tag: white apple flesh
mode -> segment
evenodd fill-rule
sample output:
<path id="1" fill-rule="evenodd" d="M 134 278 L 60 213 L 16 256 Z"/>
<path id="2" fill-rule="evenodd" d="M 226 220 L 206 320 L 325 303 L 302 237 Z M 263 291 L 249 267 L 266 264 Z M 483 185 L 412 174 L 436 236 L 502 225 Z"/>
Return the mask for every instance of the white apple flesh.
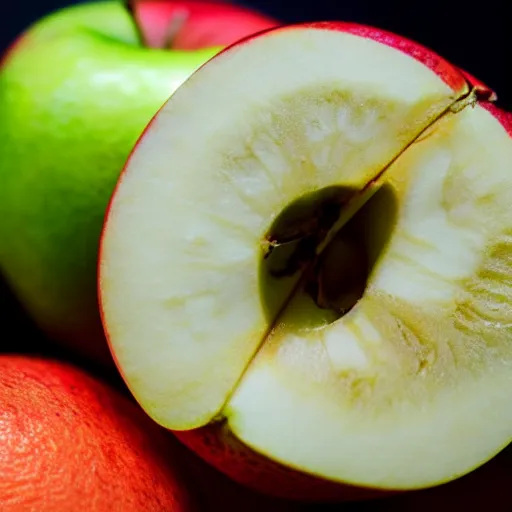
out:
<path id="1" fill-rule="evenodd" d="M 318 24 L 277 29 L 238 44 L 212 59 L 181 86 L 151 123 L 135 149 L 118 184 L 106 220 L 100 256 L 100 298 L 104 325 L 118 366 L 135 397 L 151 417 L 170 430 L 187 431 L 222 420 L 233 435 L 256 452 L 293 469 L 334 482 L 380 489 L 412 489 L 431 486 L 461 476 L 489 459 L 512 440 L 511 386 L 512 382 L 512 141 L 499 117 L 458 70 L 443 61 L 424 58 L 391 44 L 354 33 L 344 24 Z M 269 250 L 286 251 L 273 227 L 296 200 L 315 193 L 321 208 L 327 190 L 334 191 L 336 220 L 314 233 L 303 225 L 291 238 L 312 236 L 314 262 L 287 268 L 289 276 L 271 275 Z M 353 290 L 344 280 L 362 267 L 358 253 L 368 262 L 361 296 L 348 299 Z M 313 275 L 317 290 L 339 288 L 327 307 L 307 289 Z"/>

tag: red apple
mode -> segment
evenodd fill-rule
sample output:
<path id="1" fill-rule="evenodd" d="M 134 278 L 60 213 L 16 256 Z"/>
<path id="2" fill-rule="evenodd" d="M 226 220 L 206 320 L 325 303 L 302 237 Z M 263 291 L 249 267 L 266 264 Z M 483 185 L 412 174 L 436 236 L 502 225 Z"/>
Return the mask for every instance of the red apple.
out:
<path id="1" fill-rule="evenodd" d="M 492 106 L 493 92 L 429 50 L 399 36 L 369 27 L 334 22 L 282 27 L 239 42 L 205 64 L 184 83 L 157 114 L 135 148 L 113 194 L 101 241 L 99 283 L 103 324 L 118 365 L 131 391 L 148 414 L 208 461 L 239 482 L 271 494 L 301 499 L 357 499 L 370 493 L 423 489 L 456 479 L 489 460 L 512 440 L 510 385 L 512 378 L 512 201 L 511 117 Z"/>
<path id="2" fill-rule="evenodd" d="M 211 46 L 228 46 L 251 34 L 275 27 L 279 24 L 276 20 L 254 11 L 231 4 L 213 1 L 196 0 L 133 0 L 130 4 L 141 31 L 143 39 L 148 46 L 158 48 L 171 47 L 177 50 L 192 50 L 204 48 Z"/>

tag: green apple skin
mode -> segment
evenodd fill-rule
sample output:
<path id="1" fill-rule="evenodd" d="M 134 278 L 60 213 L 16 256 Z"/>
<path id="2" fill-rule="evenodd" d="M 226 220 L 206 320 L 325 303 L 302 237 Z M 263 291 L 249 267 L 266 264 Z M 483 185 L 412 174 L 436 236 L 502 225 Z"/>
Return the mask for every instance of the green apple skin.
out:
<path id="1" fill-rule="evenodd" d="M 24 306 L 42 329 L 52 338 L 97 360 L 110 361 L 97 307 L 96 278 L 97 249 L 105 210 L 119 174 L 134 144 L 150 119 L 168 97 L 193 71 L 221 49 L 209 48 L 189 52 L 167 51 L 144 48 L 140 43 L 137 29 L 121 2 L 100 2 L 68 8 L 47 17 L 28 30 L 3 59 L 0 73 L 0 269 Z"/>

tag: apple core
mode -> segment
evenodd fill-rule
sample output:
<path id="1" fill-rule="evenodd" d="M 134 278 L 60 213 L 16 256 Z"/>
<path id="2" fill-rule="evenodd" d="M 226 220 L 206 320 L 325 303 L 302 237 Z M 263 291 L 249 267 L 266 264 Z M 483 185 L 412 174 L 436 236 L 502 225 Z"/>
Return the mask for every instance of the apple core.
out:
<path id="1" fill-rule="evenodd" d="M 327 235 L 344 210 L 360 193 L 359 189 L 342 186 L 329 186 L 303 195 L 288 205 L 276 216 L 262 241 L 261 280 L 260 292 L 271 326 L 275 323 L 280 311 L 284 308 L 289 297 L 281 304 L 275 302 L 279 294 L 276 288 L 280 286 L 281 279 L 291 278 L 295 275 L 303 274 L 296 286 L 310 295 L 318 307 L 332 310 L 334 319 L 348 313 L 362 296 L 373 264 L 377 260 L 380 249 L 374 246 L 371 262 L 362 232 L 367 234 L 373 227 L 367 224 L 372 215 L 367 212 L 375 206 L 386 220 L 387 230 L 383 222 L 379 232 L 388 234 L 395 220 L 396 206 L 392 189 L 383 185 L 338 232 L 321 254 L 317 254 L 317 248 Z M 378 244 L 383 245 L 387 236 L 380 235 Z"/>

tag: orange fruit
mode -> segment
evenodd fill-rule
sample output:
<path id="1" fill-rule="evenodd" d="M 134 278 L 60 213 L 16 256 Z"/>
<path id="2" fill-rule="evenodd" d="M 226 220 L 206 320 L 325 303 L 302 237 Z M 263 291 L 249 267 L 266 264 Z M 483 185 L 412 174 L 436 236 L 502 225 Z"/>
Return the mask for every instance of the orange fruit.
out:
<path id="1" fill-rule="evenodd" d="M 70 512 L 75 511 L 104 512 L 188 512 L 194 510 L 193 498 L 181 472 L 179 459 L 173 451 L 168 436 L 133 403 L 116 391 L 83 371 L 65 363 L 16 355 L 0 355 L 0 511 L 5 512 Z"/>

